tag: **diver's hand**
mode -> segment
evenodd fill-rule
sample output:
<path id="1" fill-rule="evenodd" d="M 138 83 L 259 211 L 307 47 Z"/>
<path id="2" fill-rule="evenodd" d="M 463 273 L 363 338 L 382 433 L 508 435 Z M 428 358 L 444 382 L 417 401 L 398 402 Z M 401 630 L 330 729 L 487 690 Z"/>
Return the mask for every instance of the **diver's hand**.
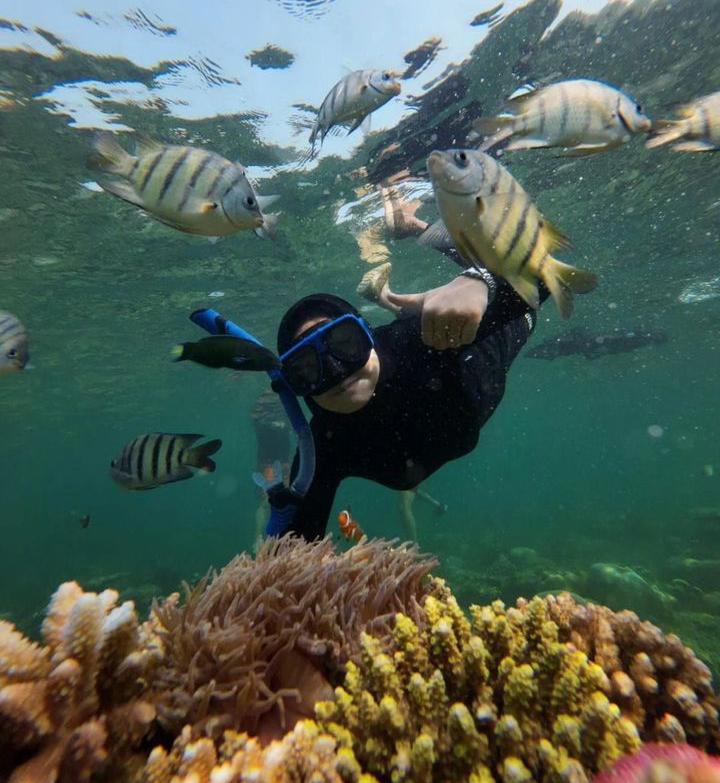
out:
<path id="1" fill-rule="evenodd" d="M 406 313 L 421 313 L 422 340 L 426 345 L 439 350 L 458 347 L 472 343 L 488 305 L 488 286 L 481 280 L 461 276 L 446 285 L 421 293 L 404 295 L 388 293 L 388 300 Z"/>

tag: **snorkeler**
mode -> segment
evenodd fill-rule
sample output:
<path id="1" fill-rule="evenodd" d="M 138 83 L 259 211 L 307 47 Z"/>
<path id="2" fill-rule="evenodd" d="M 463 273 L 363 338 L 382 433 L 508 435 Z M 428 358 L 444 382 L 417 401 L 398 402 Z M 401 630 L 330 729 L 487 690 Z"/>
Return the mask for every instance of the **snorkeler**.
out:
<path id="1" fill-rule="evenodd" d="M 269 492 L 269 502 L 285 527 L 273 526 L 272 533 L 295 532 L 310 540 L 324 535 L 336 491 L 342 480 L 350 476 L 365 478 L 397 490 L 412 490 L 446 463 L 474 450 L 481 429 L 502 400 L 507 372 L 534 327 L 535 313 L 506 282 L 483 270 L 466 270 L 451 283 L 420 294 L 391 296 L 394 303 L 407 316 L 373 330 L 351 304 L 331 294 L 311 294 L 293 305 L 282 318 L 277 335 L 283 380 L 297 396 L 303 397 L 314 415 L 310 423 L 315 447 L 314 476 L 302 498 L 280 484 Z M 291 471 L 291 479 L 299 467 L 297 457 Z"/>

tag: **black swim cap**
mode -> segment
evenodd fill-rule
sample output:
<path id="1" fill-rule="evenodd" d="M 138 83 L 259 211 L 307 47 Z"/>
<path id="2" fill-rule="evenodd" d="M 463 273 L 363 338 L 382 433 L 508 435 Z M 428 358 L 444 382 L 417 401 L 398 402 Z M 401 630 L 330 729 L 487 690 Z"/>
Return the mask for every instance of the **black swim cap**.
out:
<path id="1" fill-rule="evenodd" d="M 359 312 L 350 303 L 335 295 L 323 293 L 316 293 L 303 298 L 290 307 L 283 317 L 278 328 L 277 343 L 278 354 L 282 355 L 297 342 L 297 332 L 305 322 L 313 318 L 324 317 L 334 319 L 349 313 L 359 316 Z"/>

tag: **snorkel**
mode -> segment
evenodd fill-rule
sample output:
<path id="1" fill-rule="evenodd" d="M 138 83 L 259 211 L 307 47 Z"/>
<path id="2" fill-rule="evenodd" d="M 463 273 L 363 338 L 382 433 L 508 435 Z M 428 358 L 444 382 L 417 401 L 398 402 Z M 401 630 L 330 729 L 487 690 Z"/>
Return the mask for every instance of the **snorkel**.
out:
<path id="1" fill-rule="evenodd" d="M 268 370 L 272 388 L 279 396 L 282 404 L 297 438 L 298 454 L 298 471 L 287 491 L 298 501 L 305 496 L 313 480 L 315 469 L 315 450 L 311 429 L 295 394 L 288 385 L 279 369 Z M 260 341 L 251 334 L 212 309 L 201 309 L 193 312 L 190 316 L 191 321 L 213 335 L 229 335 L 261 345 Z M 285 532 L 291 524 L 296 508 L 295 504 L 290 503 L 279 509 L 271 503 L 271 515 L 266 530 L 267 536 L 278 536 Z M 272 493 L 285 489 L 282 480 L 282 472 L 275 472 L 274 481 L 268 482 L 255 481 L 272 497 Z"/>

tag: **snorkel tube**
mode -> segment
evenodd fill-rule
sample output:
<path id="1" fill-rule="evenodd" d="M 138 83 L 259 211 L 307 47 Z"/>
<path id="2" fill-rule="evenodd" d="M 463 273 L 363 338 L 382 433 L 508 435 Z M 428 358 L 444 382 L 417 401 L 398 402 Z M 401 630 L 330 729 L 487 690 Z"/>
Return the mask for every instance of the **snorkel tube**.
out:
<path id="1" fill-rule="evenodd" d="M 287 491 L 295 501 L 300 501 L 306 494 L 313 480 L 315 469 L 315 448 L 311 429 L 297 398 L 286 382 L 278 368 L 268 371 L 272 388 L 279 396 L 288 418 L 297 438 L 298 454 L 298 472 Z M 212 309 L 201 309 L 193 312 L 190 316 L 191 321 L 213 335 L 230 335 L 262 345 L 260 341 L 251 334 Z M 271 515 L 266 531 L 268 536 L 277 536 L 285 532 L 291 523 L 297 507 L 297 502 L 290 502 L 280 508 L 272 504 L 273 491 L 284 490 L 281 473 L 275 476 L 275 483 L 263 487 L 271 499 Z"/>

